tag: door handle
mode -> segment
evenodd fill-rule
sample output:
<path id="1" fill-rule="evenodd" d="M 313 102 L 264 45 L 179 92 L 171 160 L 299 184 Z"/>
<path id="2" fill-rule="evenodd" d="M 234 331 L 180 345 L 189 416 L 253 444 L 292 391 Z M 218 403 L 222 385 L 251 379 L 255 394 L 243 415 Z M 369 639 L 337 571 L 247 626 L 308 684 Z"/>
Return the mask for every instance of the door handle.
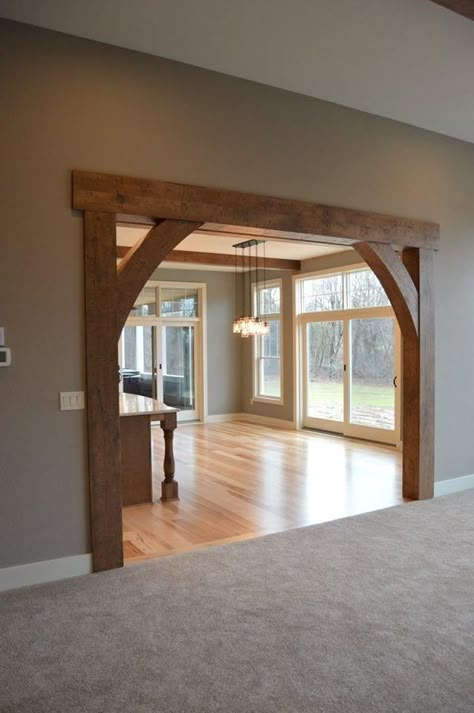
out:
<path id="1" fill-rule="evenodd" d="M 394 388 L 398 388 L 397 381 L 398 377 L 396 374 L 393 379 L 393 384 Z"/>

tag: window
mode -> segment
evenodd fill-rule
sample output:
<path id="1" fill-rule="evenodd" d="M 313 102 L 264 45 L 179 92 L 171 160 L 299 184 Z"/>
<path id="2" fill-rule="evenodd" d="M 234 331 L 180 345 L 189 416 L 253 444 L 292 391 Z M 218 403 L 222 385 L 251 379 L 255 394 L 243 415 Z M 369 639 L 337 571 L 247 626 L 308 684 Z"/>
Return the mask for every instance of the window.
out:
<path id="1" fill-rule="evenodd" d="M 270 286 L 259 287 L 258 313 L 259 315 L 280 314 L 280 285 L 274 285 Z"/>
<path id="2" fill-rule="evenodd" d="M 160 287 L 160 316 L 163 318 L 193 318 L 198 316 L 198 288 Z"/>
<path id="3" fill-rule="evenodd" d="M 130 313 L 130 316 L 156 316 L 156 290 L 152 287 L 145 287 L 139 295 Z"/>
<path id="4" fill-rule="evenodd" d="M 390 304 L 386 294 L 375 274 L 369 269 L 364 269 L 360 270 L 348 272 L 346 276 L 346 294 L 347 296 L 346 305 L 348 309 L 367 308 L 371 307 L 386 306 Z"/>
<path id="5" fill-rule="evenodd" d="M 300 314 L 307 313 L 344 310 L 349 309 L 364 309 L 374 307 L 384 307 L 390 304 L 387 296 L 375 274 L 368 267 L 324 276 L 303 278 L 298 281 L 298 310 Z"/>
<path id="6" fill-rule="evenodd" d="M 330 311 L 335 310 L 339 310 L 343 308 L 343 283 L 342 274 L 338 274 L 321 277 L 305 279 L 301 281 L 301 290 L 300 294 L 301 312 Z"/>
<path id="7" fill-rule="evenodd" d="M 282 403 L 282 395 L 281 344 L 282 340 L 281 327 L 281 281 L 275 281 L 255 288 L 254 303 L 258 317 L 269 323 L 269 331 L 267 335 L 254 337 L 254 365 L 253 396 L 254 400 L 269 400 Z"/>

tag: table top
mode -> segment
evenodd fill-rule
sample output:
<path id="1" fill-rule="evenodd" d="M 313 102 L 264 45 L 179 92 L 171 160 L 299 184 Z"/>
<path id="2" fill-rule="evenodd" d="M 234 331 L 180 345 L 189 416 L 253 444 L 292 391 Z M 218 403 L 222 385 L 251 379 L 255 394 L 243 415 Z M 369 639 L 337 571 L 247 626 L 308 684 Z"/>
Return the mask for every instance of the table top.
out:
<path id="1" fill-rule="evenodd" d="M 139 395 L 124 393 L 119 393 L 119 400 L 120 416 L 154 415 L 161 415 L 179 411 L 179 409 L 172 407 L 170 407 L 157 400 Z"/>

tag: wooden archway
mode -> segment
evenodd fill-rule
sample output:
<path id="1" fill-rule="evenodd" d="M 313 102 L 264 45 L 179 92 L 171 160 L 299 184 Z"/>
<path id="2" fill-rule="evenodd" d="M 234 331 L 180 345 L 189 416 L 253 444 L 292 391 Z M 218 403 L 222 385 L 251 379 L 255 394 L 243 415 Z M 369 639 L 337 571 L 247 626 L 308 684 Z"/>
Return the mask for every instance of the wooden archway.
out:
<path id="1" fill-rule="evenodd" d="M 73 175 L 73 208 L 84 212 L 87 410 L 93 566 L 95 572 L 123 565 L 122 537 L 119 412 L 117 394 L 117 341 L 134 301 L 154 270 L 185 237 L 200 227 L 221 228 L 232 226 L 233 231 L 268 238 L 352 246 L 359 253 L 377 275 L 391 302 L 400 326 L 403 343 L 403 496 L 413 499 L 431 498 L 434 490 L 434 344 L 433 255 L 439 246 L 439 226 L 435 223 L 300 201 L 160 181 L 75 171 Z M 129 251 L 117 269 L 116 256 L 116 222 L 125 216 L 152 219 L 153 226 L 145 237 Z"/>

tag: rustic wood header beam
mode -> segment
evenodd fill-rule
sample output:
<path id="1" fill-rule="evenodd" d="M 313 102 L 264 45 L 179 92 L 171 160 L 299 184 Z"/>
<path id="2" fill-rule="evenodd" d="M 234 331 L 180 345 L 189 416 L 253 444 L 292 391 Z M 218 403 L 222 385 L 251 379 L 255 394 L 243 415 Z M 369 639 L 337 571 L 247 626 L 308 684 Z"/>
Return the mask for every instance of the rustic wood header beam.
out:
<path id="1" fill-rule="evenodd" d="M 174 250 L 165 257 L 166 262 L 193 264 L 205 266 L 210 266 L 235 267 L 235 255 L 181 250 Z M 266 257 L 265 262 L 265 268 L 294 271 L 299 271 L 302 263 L 298 260 Z M 125 246 L 117 246 L 117 258 L 124 258 L 133 247 Z M 256 263 L 255 256 L 251 256 L 250 261 L 252 269 L 257 267 Z M 263 259 L 259 257 L 258 267 L 263 269 Z M 248 260 L 246 257 L 246 268 L 248 265 Z"/>
<path id="2" fill-rule="evenodd" d="M 431 222 L 325 205 L 296 200 L 263 196 L 222 189 L 216 189 L 161 181 L 79 171 L 73 171 L 72 179 L 73 209 L 148 216 L 158 218 L 253 227 L 291 233 L 291 239 L 298 239 L 295 235 L 316 235 L 331 238 L 342 238 L 359 242 L 395 244 L 411 247 L 438 249 L 439 243 L 439 226 Z"/>
<path id="3" fill-rule="evenodd" d="M 471 20 L 474 20 L 474 0 L 431 0 L 436 4 L 437 4 L 458 14 L 462 15 Z"/>
<path id="4" fill-rule="evenodd" d="M 119 413 L 117 395 L 117 340 L 134 301 L 155 268 L 191 233 L 197 230 L 215 232 L 224 230 L 243 235 L 281 240 L 353 245 L 375 271 L 388 295 L 398 319 L 402 335 L 403 363 L 403 495 L 410 498 L 426 498 L 434 496 L 434 308 L 433 295 L 434 251 L 439 245 L 439 226 L 434 223 L 278 198 L 155 181 L 74 171 L 73 176 L 73 208 L 85 211 L 86 363 L 92 542 L 94 571 L 122 565 L 122 541 Z M 129 249 L 117 268 L 116 224 L 125 214 L 137 224 L 154 222 L 148 234 Z M 392 246 L 401 247 L 401 261 Z"/>

